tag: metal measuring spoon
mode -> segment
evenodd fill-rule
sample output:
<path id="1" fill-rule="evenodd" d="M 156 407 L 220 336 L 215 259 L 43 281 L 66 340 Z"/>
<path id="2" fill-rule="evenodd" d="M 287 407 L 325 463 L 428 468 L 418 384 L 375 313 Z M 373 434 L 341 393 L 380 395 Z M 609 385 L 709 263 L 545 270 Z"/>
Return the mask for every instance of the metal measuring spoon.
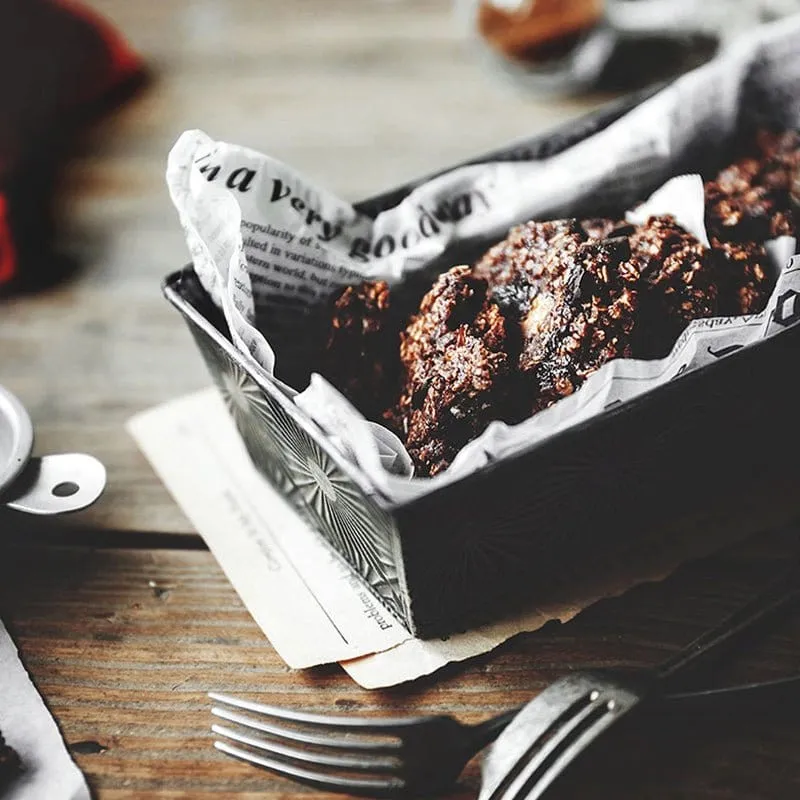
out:
<path id="1" fill-rule="evenodd" d="M 106 470 L 102 463 L 92 456 L 78 453 L 49 455 L 38 457 L 32 457 L 34 436 L 31 420 L 25 409 L 16 397 L 0 385 L 0 503 L 16 510 L 39 515 L 58 514 L 81 509 L 95 502 L 106 485 Z"/>

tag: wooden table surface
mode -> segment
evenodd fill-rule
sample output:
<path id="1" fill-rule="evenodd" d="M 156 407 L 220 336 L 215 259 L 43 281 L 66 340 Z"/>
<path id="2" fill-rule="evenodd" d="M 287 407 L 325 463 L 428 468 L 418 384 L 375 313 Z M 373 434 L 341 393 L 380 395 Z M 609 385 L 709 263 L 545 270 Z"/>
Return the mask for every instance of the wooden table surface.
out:
<path id="1" fill-rule="evenodd" d="M 144 94 L 87 135 L 65 173 L 61 197 L 64 248 L 79 258 L 84 268 L 69 285 L 0 305 L 0 381 L 25 401 L 36 427 L 38 452 L 92 451 L 108 466 L 108 491 L 93 508 L 64 520 L 42 522 L 0 510 L 0 613 L 98 798 L 322 797 L 228 759 L 210 748 L 207 690 L 218 689 L 310 708 L 373 712 L 440 711 L 473 722 L 520 702 L 566 671 L 594 665 L 652 665 L 732 609 L 798 547 L 796 529 L 774 525 L 799 516 L 790 496 L 777 519 L 746 519 L 751 539 L 711 559 L 688 565 L 670 579 L 596 605 L 572 622 L 518 638 L 495 652 L 406 687 L 372 694 L 359 688 L 336 666 L 297 673 L 283 665 L 122 426 L 133 413 L 208 384 L 208 376 L 181 320 L 160 296 L 160 280 L 186 261 L 186 250 L 162 180 L 167 152 L 179 133 L 189 127 L 268 151 L 349 199 L 359 199 L 416 175 L 569 119 L 609 99 L 605 95 L 549 101 L 521 95 L 486 72 L 470 49 L 448 2 L 278 0 L 94 0 L 93 5 L 118 25 L 153 68 L 156 81 Z M 800 733 L 790 720 L 773 715 L 685 732 L 668 765 L 654 764 L 618 787 L 610 776 L 584 776 L 583 796 L 647 798 L 687 797 L 720 800 L 793 797 L 800 787 Z M 800 655 L 800 622 L 789 622 L 752 652 L 732 677 L 767 678 L 795 669 Z M 473 762 L 453 797 L 474 798 L 480 776 Z"/>

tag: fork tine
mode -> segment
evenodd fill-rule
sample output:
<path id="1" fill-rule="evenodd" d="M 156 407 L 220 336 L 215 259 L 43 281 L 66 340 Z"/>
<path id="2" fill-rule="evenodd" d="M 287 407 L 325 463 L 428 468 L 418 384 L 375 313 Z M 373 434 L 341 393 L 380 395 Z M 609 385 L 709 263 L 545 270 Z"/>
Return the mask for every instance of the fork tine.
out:
<path id="1" fill-rule="evenodd" d="M 214 724 L 210 730 L 217 735 L 280 757 L 311 763 L 319 766 L 347 770 L 383 772 L 398 772 L 404 767 L 400 758 L 382 757 L 374 757 L 370 754 L 355 755 L 333 755 L 314 750 L 293 747 L 244 734 L 228 727 Z"/>
<path id="2" fill-rule="evenodd" d="M 255 754 L 220 741 L 214 741 L 215 748 L 227 754 L 254 765 L 264 768 L 288 778 L 314 787 L 330 791 L 342 792 L 374 798 L 393 796 L 402 791 L 406 785 L 402 779 L 394 777 L 380 778 L 346 777 L 326 774 Z"/>
<path id="3" fill-rule="evenodd" d="M 215 706 L 211 710 L 213 715 L 256 731 L 285 739 L 290 741 L 336 749 L 361 750 L 376 752 L 395 752 L 401 749 L 402 743 L 398 740 L 388 739 L 384 741 L 372 741 L 362 738 L 335 739 L 330 734 L 320 734 L 292 728 L 260 720 Z M 359 733 L 369 733 L 368 730 L 360 729 Z"/>
<path id="4" fill-rule="evenodd" d="M 208 697 L 215 701 L 236 708 L 272 718 L 327 728 L 356 728 L 363 732 L 387 733 L 393 729 L 400 731 L 408 727 L 413 727 L 424 721 L 436 719 L 433 715 L 412 717 L 388 718 L 376 718 L 322 714 L 304 712 L 282 707 L 266 705 L 216 692 L 209 692 Z"/>

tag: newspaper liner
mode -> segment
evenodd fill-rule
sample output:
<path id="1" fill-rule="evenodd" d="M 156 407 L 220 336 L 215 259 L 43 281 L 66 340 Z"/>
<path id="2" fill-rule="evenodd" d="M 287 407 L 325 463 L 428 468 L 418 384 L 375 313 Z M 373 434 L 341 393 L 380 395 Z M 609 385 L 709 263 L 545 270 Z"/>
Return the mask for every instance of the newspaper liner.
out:
<path id="1" fill-rule="evenodd" d="M 418 186 L 402 202 L 371 219 L 278 161 L 249 149 L 213 140 L 198 130 L 181 135 L 169 155 L 167 180 L 200 281 L 225 314 L 234 343 L 257 370 L 274 373 L 277 352 L 258 329 L 267 330 L 281 357 L 290 360 L 302 349 L 303 312 L 341 286 L 373 278 L 395 283 L 414 271 L 441 261 L 444 269 L 458 262 L 445 260 L 452 248 L 503 237 L 510 226 L 527 219 L 573 215 L 577 209 L 630 208 L 644 186 L 656 186 L 679 172 L 692 153 L 722 146 L 736 131 L 743 108 L 754 122 L 798 127 L 800 108 L 790 100 L 800 96 L 800 64 L 796 42 L 800 29 L 800 16 L 760 28 L 755 35 L 733 43 L 721 57 L 680 79 L 602 131 L 555 156 L 540 161 L 500 162 L 459 167 Z M 779 279 L 766 310 L 757 315 L 697 320 L 686 329 L 667 358 L 655 361 L 616 360 L 592 375 L 578 392 L 517 426 L 493 421 L 482 435 L 462 449 L 449 468 L 433 479 L 410 477 L 407 454 L 385 437 L 378 446 L 375 430 L 334 387 L 315 374 L 303 393 L 278 382 L 351 459 L 355 460 L 380 492 L 396 502 L 411 499 L 552 435 L 565 428 L 735 350 L 780 331 L 800 310 L 775 308 L 795 303 L 800 291 L 800 259 L 787 263 L 794 250 L 794 240 L 785 236 L 768 247 Z M 679 176 L 654 193 L 645 205 L 628 213 L 629 219 L 653 210 L 672 213 L 704 243 L 702 184 L 698 176 Z"/>

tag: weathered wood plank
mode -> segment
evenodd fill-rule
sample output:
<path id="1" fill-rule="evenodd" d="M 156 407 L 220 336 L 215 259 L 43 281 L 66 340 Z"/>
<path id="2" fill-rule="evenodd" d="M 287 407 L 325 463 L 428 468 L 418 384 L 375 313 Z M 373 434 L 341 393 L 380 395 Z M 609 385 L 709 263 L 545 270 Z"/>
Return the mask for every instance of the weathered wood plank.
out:
<path id="1" fill-rule="evenodd" d="M 567 671 L 587 667 L 653 665 L 719 619 L 760 586 L 798 549 L 798 532 L 788 529 L 755 537 L 712 558 L 687 565 L 665 582 L 645 585 L 619 598 L 598 603 L 567 625 L 552 624 L 536 634 L 521 636 L 494 652 L 407 686 L 372 693 L 358 688 L 336 665 L 302 672 L 287 669 L 252 621 L 209 553 L 201 551 L 158 551 L 9 546 L 0 549 L 0 611 L 21 649 L 21 653 L 100 798 L 256 797 L 271 798 L 323 796 L 237 763 L 213 751 L 207 733 L 210 722 L 205 692 L 214 689 L 295 707 L 353 713 L 449 713 L 472 723 L 521 702 Z M 614 777 L 587 771 L 581 791 L 624 798 L 743 800 L 794 797 L 800 784 L 800 734 L 792 721 L 768 714 L 761 718 L 681 732 L 669 768 L 650 763 L 640 776 L 617 786 Z M 719 678 L 728 681 L 776 677 L 796 669 L 800 652 L 800 618 L 794 616 Z M 477 762 L 471 765 L 454 797 L 474 797 L 479 779 Z M 634 757 L 619 752 L 608 763 L 630 765 Z"/>

